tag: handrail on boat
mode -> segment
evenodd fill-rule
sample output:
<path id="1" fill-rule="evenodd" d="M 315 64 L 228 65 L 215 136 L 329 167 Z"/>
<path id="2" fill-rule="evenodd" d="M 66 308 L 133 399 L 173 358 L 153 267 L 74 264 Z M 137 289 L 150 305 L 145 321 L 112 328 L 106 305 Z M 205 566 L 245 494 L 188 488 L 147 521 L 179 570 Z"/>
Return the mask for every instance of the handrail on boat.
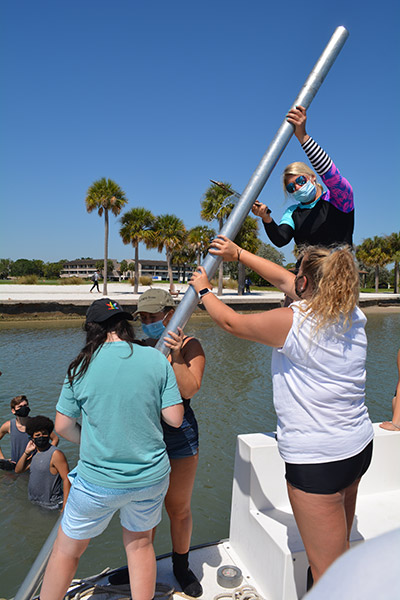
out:
<path id="1" fill-rule="evenodd" d="M 36 593 L 42 580 L 46 566 L 50 556 L 54 542 L 57 536 L 58 530 L 61 520 L 61 514 L 41 549 L 32 566 L 19 589 L 14 599 L 15 600 L 32 600 Z"/>

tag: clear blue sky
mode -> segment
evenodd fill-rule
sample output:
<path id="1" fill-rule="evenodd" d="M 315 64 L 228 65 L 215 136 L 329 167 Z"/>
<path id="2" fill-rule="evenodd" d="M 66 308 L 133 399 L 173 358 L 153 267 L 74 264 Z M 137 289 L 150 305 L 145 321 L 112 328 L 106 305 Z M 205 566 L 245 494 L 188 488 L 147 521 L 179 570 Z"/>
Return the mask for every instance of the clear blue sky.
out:
<path id="1" fill-rule="evenodd" d="M 351 35 L 309 109 L 308 132 L 323 146 L 354 187 L 356 206 L 355 243 L 364 238 L 399 231 L 400 215 L 398 183 L 400 151 L 399 102 L 399 0 L 271 2 L 264 0 L 163 1 L 110 0 L 4 0 L 1 4 L 1 258 L 39 258 L 45 261 L 103 256 L 104 219 L 86 212 L 84 200 L 88 185 L 102 176 L 114 179 L 126 193 L 130 207 L 145 206 L 156 214 L 173 213 L 182 218 L 188 229 L 200 223 L 200 200 L 211 178 L 228 181 L 239 191 L 243 190 L 313 66 L 337 26 L 344 25 Z M 293 137 L 259 198 L 270 205 L 278 221 L 285 207 L 279 176 L 286 163 L 305 159 L 297 140 Z M 133 257 L 132 248 L 120 242 L 118 219 L 110 217 L 110 257 L 118 259 Z M 162 258 L 157 252 L 141 249 L 141 257 Z M 288 248 L 285 257 L 293 260 Z"/>

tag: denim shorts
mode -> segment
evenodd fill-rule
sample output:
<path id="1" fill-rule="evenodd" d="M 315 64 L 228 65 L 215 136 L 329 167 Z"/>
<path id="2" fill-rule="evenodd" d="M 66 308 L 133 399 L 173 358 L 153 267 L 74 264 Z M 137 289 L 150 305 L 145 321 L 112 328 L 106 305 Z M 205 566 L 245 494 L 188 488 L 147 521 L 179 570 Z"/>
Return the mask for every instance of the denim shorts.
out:
<path id="1" fill-rule="evenodd" d="M 164 440 L 169 459 L 178 459 L 196 455 L 199 447 L 198 424 L 193 411 L 191 407 L 184 402 L 185 410 L 182 424 L 179 428 L 175 428 L 162 421 Z"/>
<path id="2" fill-rule="evenodd" d="M 138 532 L 148 531 L 156 526 L 161 520 L 162 505 L 169 485 L 169 474 L 160 482 L 150 487 L 122 489 L 102 487 L 91 483 L 77 476 L 74 479 L 63 514 L 61 525 L 63 532 L 71 538 L 80 540 L 92 538 L 101 534 L 106 528 L 115 512 L 120 509 L 120 521 L 122 526 L 129 531 Z"/>

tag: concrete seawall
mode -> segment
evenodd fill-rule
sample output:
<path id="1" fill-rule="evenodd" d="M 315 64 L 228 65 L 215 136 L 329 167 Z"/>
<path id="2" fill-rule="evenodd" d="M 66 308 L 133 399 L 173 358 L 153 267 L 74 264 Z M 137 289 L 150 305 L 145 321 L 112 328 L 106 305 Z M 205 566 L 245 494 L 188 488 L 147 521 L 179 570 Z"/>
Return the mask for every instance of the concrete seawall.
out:
<path id="1" fill-rule="evenodd" d="M 18 285 L 2 284 L 0 288 L 0 320 L 31 317 L 36 318 L 52 316 L 84 316 L 89 305 L 96 299 L 103 296 L 97 292 L 89 293 L 91 284 L 78 286 L 68 285 L 61 286 L 53 285 Z M 243 311 L 262 311 L 281 307 L 284 295 L 280 292 L 272 291 L 261 291 L 254 287 L 250 294 L 239 296 L 236 291 L 224 289 L 221 299 L 234 310 Z M 139 286 L 139 294 L 133 294 L 132 287 L 125 283 L 108 283 L 108 297 L 118 301 L 125 307 L 133 313 L 136 309 L 139 296 L 149 288 L 145 286 Z M 371 294 L 361 293 L 360 298 L 360 308 L 375 306 L 400 306 L 400 295 L 386 293 L 382 294 Z M 176 305 L 180 302 L 188 286 L 179 285 L 180 295 L 175 299 Z M 157 284 L 153 286 L 168 289 L 168 284 Z M 197 310 L 205 311 L 200 303 Z"/>

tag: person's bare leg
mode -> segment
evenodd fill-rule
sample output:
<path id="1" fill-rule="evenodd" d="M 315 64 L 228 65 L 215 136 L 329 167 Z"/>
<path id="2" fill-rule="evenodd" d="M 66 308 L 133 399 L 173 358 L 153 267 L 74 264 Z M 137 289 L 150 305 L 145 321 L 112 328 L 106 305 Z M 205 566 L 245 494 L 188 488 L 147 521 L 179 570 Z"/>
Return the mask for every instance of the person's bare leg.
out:
<path id="1" fill-rule="evenodd" d="M 171 538 L 174 551 L 180 554 L 188 552 L 190 544 L 192 529 L 191 499 L 198 461 L 198 452 L 196 455 L 179 459 L 170 459 L 171 467 L 169 488 L 165 500 L 165 505 L 170 521 Z"/>
<path id="2" fill-rule="evenodd" d="M 156 578 L 156 563 L 154 550 L 152 542 L 152 530 L 141 532 L 131 532 L 123 527 L 123 541 L 127 557 L 132 600 L 152 600 L 155 592 Z"/>
<path id="3" fill-rule="evenodd" d="M 192 528 L 191 499 L 198 461 L 198 452 L 196 455 L 179 459 L 171 459 L 170 485 L 165 500 L 165 505 L 170 521 L 170 526 L 173 551 L 172 555 L 173 571 L 176 578 L 182 588 L 183 592 L 189 596 L 198 597 L 203 593 L 202 587 L 197 577 L 189 567 L 189 552 Z"/>
<path id="4" fill-rule="evenodd" d="M 288 492 L 293 511 L 305 548 L 315 583 L 333 562 L 337 558 L 346 551 L 347 543 L 347 525 L 344 501 L 344 492 L 326 495 L 306 493 L 288 484 Z"/>
<path id="5" fill-rule="evenodd" d="M 64 533 L 60 526 L 58 533 L 45 573 L 42 585 L 40 596 L 41 600 L 59 600 L 63 599 L 74 576 L 81 556 L 88 546 L 90 539 L 80 540 L 76 540 L 69 537 Z"/>
<path id="6" fill-rule="evenodd" d="M 361 479 L 358 479 L 349 486 L 344 489 L 344 505 L 346 517 L 347 535 L 346 544 L 348 550 L 350 546 L 350 536 L 354 518 L 358 488 Z"/>

